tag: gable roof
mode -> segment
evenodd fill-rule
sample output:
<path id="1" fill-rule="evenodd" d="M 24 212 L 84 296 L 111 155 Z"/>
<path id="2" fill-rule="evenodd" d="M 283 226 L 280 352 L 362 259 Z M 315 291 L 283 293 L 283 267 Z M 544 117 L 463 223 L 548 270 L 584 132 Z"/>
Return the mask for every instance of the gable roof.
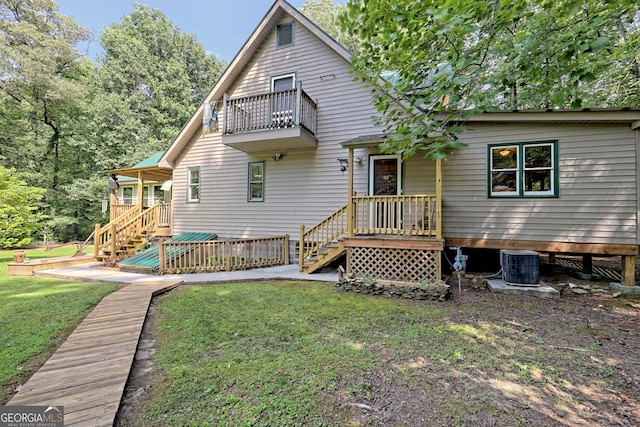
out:
<path id="1" fill-rule="evenodd" d="M 290 16 L 299 24 L 325 44 L 348 63 L 350 63 L 351 53 L 322 30 L 285 0 L 276 0 L 248 39 L 225 70 L 212 90 L 206 97 L 203 103 L 221 100 L 225 92 L 233 85 L 235 81 L 249 63 L 262 44 L 272 33 L 284 16 Z M 196 133 L 201 131 L 202 125 L 203 104 L 201 104 L 183 128 L 159 161 L 159 165 L 163 167 L 173 167 L 176 160 Z"/>

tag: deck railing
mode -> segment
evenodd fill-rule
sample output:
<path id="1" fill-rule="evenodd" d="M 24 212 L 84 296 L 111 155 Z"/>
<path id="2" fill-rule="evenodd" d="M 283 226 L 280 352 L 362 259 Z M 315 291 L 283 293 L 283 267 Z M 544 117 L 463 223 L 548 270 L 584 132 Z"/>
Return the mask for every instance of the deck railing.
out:
<path id="1" fill-rule="evenodd" d="M 248 239 L 203 241 L 195 242 L 164 242 L 159 245 L 159 273 L 164 274 L 207 272 L 242 270 L 289 264 L 289 235 L 282 236 Z"/>
<path id="2" fill-rule="evenodd" d="M 157 227 L 170 227 L 171 223 L 172 205 L 169 203 L 157 204 L 158 210 L 158 218 Z"/>
<path id="3" fill-rule="evenodd" d="M 384 234 L 407 235 L 436 236 L 436 194 L 424 194 L 420 195 L 378 196 L 352 196 L 353 210 L 353 234 Z"/>
<path id="4" fill-rule="evenodd" d="M 110 210 L 110 222 L 113 221 L 122 215 L 128 212 L 133 208 L 137 206 L 137 205 L 132 203 L 130 204 L 112 204 Z"/>
<path id="5" fill-rule="evenodd" d="M 317 105 L 302 89 L 300 85 L 293 89 L 279 92 L 265 93 L 239 98 L 229 98 L 225 96 L 224 103 L 223 134 L 234 134 L 261 130 L 285 128 L 301 126 L 314 135 L 316 134 L 317 116 Z"/>
<path id="6" fill-rule="evenodd" d="M 299 258 L 299 268 L 302 272 L 305 257 L 306 258 L 331 242 L 346 234 L 347 232 L 347 204 L 342 207 L 314 226 L 305 232 L 305 225 L 300 225 Z"/>
<path id="7" fill-rule="evenodd" d="M 158 205 L 160 210 L 159 215 L 159 226 L 163 227 L 167 227 L 171 225 L 171 203 L 160 203 Z M 112 204 L 110 212 L 110 222 L 122 215 L 128 212 L 133 208 L 137 206 L 136 204 Z"/>

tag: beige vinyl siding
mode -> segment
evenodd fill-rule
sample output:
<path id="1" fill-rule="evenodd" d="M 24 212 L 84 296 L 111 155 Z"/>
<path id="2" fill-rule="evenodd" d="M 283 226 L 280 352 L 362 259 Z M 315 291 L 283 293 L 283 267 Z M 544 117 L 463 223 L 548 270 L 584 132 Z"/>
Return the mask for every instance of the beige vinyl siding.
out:
<path id="1" fill-rule="evenodd" d="M 443 233 L 445 237 L 459 238 L 529 240 L 586 243 L 604 243 L 637 244 L 637 207 L 636 149 L 634 132 L 626 126 L 600 125 L 516 125 L 502 124 L 488 125 L 470 124 L 467 132 L 461 135 L 461 140 L 469 144 L 468 148 L 453 152 L 443 164 Z M 558 140 L 559 163 L 559 198 L 488 198 L 487 193 L 487 144 L 535 141 Z"/>
<path id="2" fill-rule="evenodd" d="M 275 32 L 268 38 L 228 93 L 231 98 L 270 92 L 270 77 L 295 72 L 304 89 L 318 104 L 318 147 L 314 150 L 282 152 L 283 160 L 273 161 L 276 152 L 251 155 L 225 146 L 221 143 L 221 131 L 204 137 L 196 136 L 174 169 L 174 232 L 199 231 L 214 231 L 223 237 L 252 237 L 288 234 L 297 241 L 300 224 L 311 227 L 346 203 L 347 196 L 348 174 L 340 172 L 339 158 L 347 158 L 348 150 L 341 148 L 341 142 L 363 135 L 381 132 L 373 128 L 372 117 L 376 112 L 371 103 L 369 90 L 362 88 L 349 73 L 349 65 L 301 25 L 295 25 L 294 46 L 275 49 Z M 248 162 L 265 161 L 264 202 L 247 202 Z M 201 199 L 199 204 L 185 204 L 186 168 L 199 165 L 201 173 Z M 363 164 L 356 167 L 366 171 L 366 159 L 363 154 Z M 291 19 L 286 17 L 281 22 Z"/>

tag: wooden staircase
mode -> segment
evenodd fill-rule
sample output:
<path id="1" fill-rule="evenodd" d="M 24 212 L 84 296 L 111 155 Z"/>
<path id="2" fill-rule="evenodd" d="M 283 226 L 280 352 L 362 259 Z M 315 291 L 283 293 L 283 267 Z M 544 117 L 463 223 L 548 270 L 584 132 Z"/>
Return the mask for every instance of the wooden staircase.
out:
<path id="1" fill-rule="evenodd" d="M 346 250 L 343 238 L 347 233 L 347 205 L 345 205 L 306 232 L 304 225 L 301 226 L 300 233 L 299 270 L 302 273 L 312 273 L 328 265 L 346 253 Z"/>
<path id="2" fill-rule="evenodd" d="M 119 216 L 103 227 L 97 224 L 94 236 L 94 258 L 99 261 L 110 259 L 122 259 L 134 253 L 142 246 L 147 243 L 158 223 L 158 217 L 160 213 L 160 205 L 157 204 L 144 210 L 137 206 L 133 207 Z"/>
<path id="3" fill-rule="evenodd" d="M 336 241 L 332 242 L 325 246 L 321 247 L 319 251 L 310 255 L 304 259 L 302 273 L 312 273 L 328 265 L 342 256 L 346 254 L 346 250 L 344 240 L 341 238 Z"/>

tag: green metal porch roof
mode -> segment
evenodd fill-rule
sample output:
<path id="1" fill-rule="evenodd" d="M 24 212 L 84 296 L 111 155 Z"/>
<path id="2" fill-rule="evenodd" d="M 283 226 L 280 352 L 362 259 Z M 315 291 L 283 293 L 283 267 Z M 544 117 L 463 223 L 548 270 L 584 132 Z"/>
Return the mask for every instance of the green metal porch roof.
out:
<path id="1" fill-rule="evenodd" d="M 159 267 L 159 245 L 155 245 L 144 251 L 139 253 L 138 253 L 118 263 L 119 266 L 140 268 L 157 270 Z M 192 232 L 188 232 L 186 233 L 182 233 L 167 240 L 167 242 L 192 242 L 214 240 L 218 235 L 214 233 Z M 168 261 L 182 255 L 190 250 L 187 246 L 184 249 L 179 251 L 166 249 L 165 253 L 167 261 Z"/>

